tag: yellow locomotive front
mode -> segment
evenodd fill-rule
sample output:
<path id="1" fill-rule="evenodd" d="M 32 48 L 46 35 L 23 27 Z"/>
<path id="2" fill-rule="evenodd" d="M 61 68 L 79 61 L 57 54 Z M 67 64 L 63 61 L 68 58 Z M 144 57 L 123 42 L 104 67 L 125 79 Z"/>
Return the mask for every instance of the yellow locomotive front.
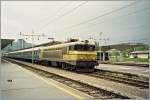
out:
<path id="1" fill-rule="evenodd" d="M 73 68 L 77 71 L 88 72 L 94 71 L 94 68 L 97 64 L 96 57 L 97 53 L 96 55 L 95 45 L 85 43 L 83 44 L 77 44 L 69 46 L 69 48 L 68 53 L 63 55 L 63 60 L 67 61 L 68 64 L 72 66 L 70 67 Z M 65 65 L 62 66 L 67 67 L 66 63 Z"/>
<path id="2" fill-rule="evenodd" d="M 83 42 L 77 41 L 79 42 L 64 43 L 41 48 L 39 51 L 39 61 L 40 63 L 49 64 L 51 66 L 56 66 L 64 68 L 62 69 L 73 70 L 83 72 L 90 72 L 94 71 L 94 67 L 97 65 L 96 56 L 97 58 L 97 53 L 95 48 L 95 44 L 92 44 L 88 42 Z"/>

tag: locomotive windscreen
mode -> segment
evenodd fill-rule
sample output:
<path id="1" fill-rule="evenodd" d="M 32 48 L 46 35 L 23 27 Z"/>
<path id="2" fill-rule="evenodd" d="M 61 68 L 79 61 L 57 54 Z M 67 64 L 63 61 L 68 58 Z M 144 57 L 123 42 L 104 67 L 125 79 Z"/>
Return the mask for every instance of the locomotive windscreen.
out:
<path id="1" fill-rule="evenodd" d="M 85 45 L 81 44 L 76 44 L 78 45 L 71 46 L 70 49 L 71 50 L 84 51 L 95 51 L 95 46 L 94 45 L 84 44 Z"/>

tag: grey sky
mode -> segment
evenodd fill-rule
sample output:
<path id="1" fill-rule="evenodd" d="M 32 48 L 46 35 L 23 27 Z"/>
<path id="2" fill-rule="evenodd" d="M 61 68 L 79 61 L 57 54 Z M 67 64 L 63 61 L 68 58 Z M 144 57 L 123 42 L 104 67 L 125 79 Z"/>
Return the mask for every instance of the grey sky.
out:
<path id="1" fill-rule="evenodd" d="M 2 1 L 1 8 L 1 30 L 3 38 L 13 38 L 15 39 L 20 38 L 24 38 L 18 35 L 20 32 L 27 34 L 30 34 L 33 28 L 36 34 L 41 34 L 43 33 L 49 36 L 46 37 L 53 37 L 57 40 L 64 40 L 68 38 L 76 38 L 87 39 L 90 37 L 99 38 L 99 32 L 103 32 L 102 36 L 105 38 L 110 38 L 109 43 L 114 43 L 124 41 L 132 41 L 136 40 L 140 41 L 144 39 L 148 39 L 150 36 L 150 25 L 149 21 L 150 15 L 150 0 L 141 0 L 129 7 L 114 12 L 86 23 L 79 25 L 77 24 L 84 22 L 97 16 L 101 16 L 114 10 L 130 4 L 136 1 L 87 1 L 89 2 L 81 1 L 20 1 L 22 2 L 16 1 Z M 43 43 L 49 41 L 45 36 L 39 40 L 35 39 L 35 43 L 40 44 L 38 43 Z M 26 41 L 31 42 L 30 38 Z"/>

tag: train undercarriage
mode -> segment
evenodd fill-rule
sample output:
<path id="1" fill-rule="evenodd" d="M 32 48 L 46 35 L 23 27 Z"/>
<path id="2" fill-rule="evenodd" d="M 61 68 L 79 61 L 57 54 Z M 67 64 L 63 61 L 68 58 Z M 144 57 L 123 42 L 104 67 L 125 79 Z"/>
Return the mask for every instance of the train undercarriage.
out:
<path id="1" fill-rule="evenodd" d="M 94 67 L 98 64 L 96 61 L 75 61 L 67 62 L 61 61 L 57 62 L 59 61 L 55 61 L 41 60 L 34 60 L 33 62 L 36 64 L 45 65 L 43 66 L 47 66 L 51 67 L 49 66 L 61 68 L 65 70 L 69 70 L 79 72 L 93 72 L 94 71 Z M 10 58 L 23 61 L 30 62 L 31 64 L 32 60 L 32 59 L 17 58 L 9 57 Z"/>

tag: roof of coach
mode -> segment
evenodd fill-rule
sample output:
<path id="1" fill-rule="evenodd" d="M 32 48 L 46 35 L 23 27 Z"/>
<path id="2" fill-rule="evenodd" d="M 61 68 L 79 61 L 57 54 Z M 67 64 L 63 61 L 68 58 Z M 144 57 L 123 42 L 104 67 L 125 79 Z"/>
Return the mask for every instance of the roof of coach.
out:
<path id="1" fill-rule="evenodd" d="M 73 45 L 78 44 L 85 44 L 85 41 L 78 41 L 76 42 L 64 43 L 50 46 L 44 47 L 41 49 L 51 49 L 64 47 Z M 95 45 L 94 43 L 88 42 L 88 44 Z"/>
<path id="2" fill-rule="evenodd" d="M 77 42 L 65 43 L 55 45 L 43 47 L 42 49 L 49 49 L 52 48 L 50 49 L 55 48 L 59 48 L 69 46 L 77 44 L 84 44 L 84 42 L 78 41 Z"/>
<path id="3" fill-rule="evenodd" d="M 32 51 L 32 48 L 28 49 L 27 49 L 16 51 L 10 52 L 5 54 L 17 53 L 22 52 Z M 34 51 L 39 50 L 39 48 L 42 48 L 40 47 L 36 47 L 35 46 Z"/>
<path id="4" fill-rule="evenodd" d="M 59 48 L 67 46 L 69 46 L 77 44 L 85 44 L 85 41 L 79 41 L 75 42 L 65 43 L 53 45 L 44 47 L 36 47 L 35 46 L 34 51 L 38 50 L 42 48 L 43 49 L 48 49 Z M 17 51 L 10 52 L 5 54 L 13 53 L 17 53 L 22 52 L 32 51 L 32 48 L 28 48 L 30 49 L 26 49 Z M 87 43 L 92 45 L 94 44 L 92 43 Z"/>

